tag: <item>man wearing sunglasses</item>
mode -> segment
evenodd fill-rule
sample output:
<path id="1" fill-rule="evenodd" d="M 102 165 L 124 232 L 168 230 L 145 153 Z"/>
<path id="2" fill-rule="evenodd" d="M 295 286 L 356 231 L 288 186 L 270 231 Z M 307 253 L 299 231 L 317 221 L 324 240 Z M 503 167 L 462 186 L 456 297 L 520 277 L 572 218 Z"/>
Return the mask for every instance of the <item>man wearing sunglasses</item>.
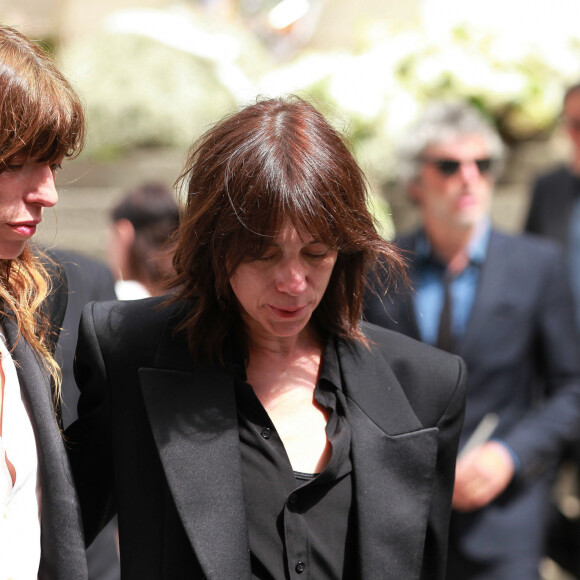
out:
<path id="1" fill-rule="evenodd" d="M 580 82 L 570 87 L 565 93 L 561 121 L 571 146 L 571 158 L 568 163 L 541 175 L 536 179 L 533 187 L 531 204 L 525 227 L 526 231 L 549 237 L 561 243 L 568 250 L 571 279 L 576 296 L 580 299 L 580 205 L 578 201 L 580 197 Z M 577 320 L 580 327 L 580 300 L 577 300 Z"/>
<path id="2" fill-rule="evenodd" d="M 489 215 L 493 187 L 501 167 L 503 147 L 498 134 L 476 110 L 458 102 L 438 102 L 429 107 L 409 132 L 400 149 L 400 173 L 411 199 L 416 203 L 422 223 L 418 231 L 399 240 L 399 245 L 408 253 L 411 290 L 383 295 L 368 292 L 364 316 L 371 321 L 456 353 L 465 359 L 470 374 L 465 421 L 457 464 L 449 543 L 448 580 L 538 580 L 538 567 L 543 554 L 546 509 L 557 456 L 565 442 L 575 439 L 580 425 L 580 343 L 573 320 L 573 304 L 561 252 L 553 242 L 523 236 L 515 237 L 500 233 L 491 226 Z"/>
<path id="3" fill-rule="evenodd" d="M 525 226 L 526 231 L 554 239 L 564 247 L 567 255 L 567 264 L 576 301 L 576 321 L 580 329 L 580 82 L 568 88 L 564 95 L 561 119 L 562 126 L 571 146 L 571 155 L 568 162 L 539 176 L 534 182 L 531 203 Z M 571 517 L 554 506 L 551 514 L 548 535 L 548 555 L 576 578 L 580 578 L 580 520 L 575 514 Z M 563 461 L 567 464 L 575 465 L 578 471 L 580 464 L 580 438 L 565 451 Z M 575 497 L 580 497 L 580 485 L 577 474 Z"/>

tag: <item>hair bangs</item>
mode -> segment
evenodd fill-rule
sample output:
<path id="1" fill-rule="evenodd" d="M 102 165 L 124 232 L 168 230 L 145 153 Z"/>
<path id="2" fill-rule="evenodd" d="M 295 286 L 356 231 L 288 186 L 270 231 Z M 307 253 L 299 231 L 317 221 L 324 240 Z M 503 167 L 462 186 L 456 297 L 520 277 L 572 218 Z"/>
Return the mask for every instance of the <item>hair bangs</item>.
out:
<path id="1" fill-rule="evenodd" d="M 10 131 L 6 145 L 3 149 L 2 155 L 4 163 L 14 156 L 23 155 L 37 161 L 49 163 L 61 160 L 65 158 L 74 158 L 80 153 L 84 139 L 84 122 L 82 109 L 71 104 L 56 102 L 44 98 L 29 103 L 26 120 L 16 124 Z"/>
<path id="2" fill-rule="evenodd" d="M 284 172 L 271 173 L 270 179 L 257 179 L 255 174 L 248 178 L 248 183 L 240 179 L 236 184 L 236 192 L 226 188 L 227 207 L 221 217 L 219 228 L 226 238 L 233 264 L 237 265 L 245 260 L 258 258 L 263 255 L 283 228 L 290 224 L 302 235 L 310 235 L 330 247 L 338 249 L 341 243 L 330 201 L 332 194 L 321 191 L 317 184 L 310 180 L 290 180 Z"/>
<path id="3" fill-rule="evenodd" d="M 23 155 L 31 159 L 49 163 L 65 158 L 72 158 L 79 154 L 84 143 L 85 120 L 82 104 L 67 80 L 53 65 L 49 58 L 38 49 L 38 53 L 28 54 L 29 59 L 25 67 L 20 61 L 22 54 L 11 55 L 12 59 L 6 58 L 0 69 L 0 89 L 4 95 L 0 108 L 3 126 L 0 138 L 0 161 L 7 163 L 13 156 Z"/>

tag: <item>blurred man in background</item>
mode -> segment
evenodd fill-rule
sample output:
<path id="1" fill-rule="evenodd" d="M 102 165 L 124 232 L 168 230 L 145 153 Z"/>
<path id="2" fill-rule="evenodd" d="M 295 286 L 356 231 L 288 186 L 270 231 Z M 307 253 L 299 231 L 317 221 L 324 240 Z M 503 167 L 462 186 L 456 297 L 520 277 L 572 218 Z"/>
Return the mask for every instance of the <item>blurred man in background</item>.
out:
<path id="1" fill-rule="evenodd" d="M 110 265 L 116 279 L 115 289 L 118 299 L 134 299 L 166 294 L 167 290 L 167 276 L 173 272 L 173 252 L 169 245 L 170 238 L 175 231 L 179 221 L 179 212 L 178 205 L 171 189 L 162 184 L 147 182 L 128 192 L 112 210 L 108 252 Z"/>
<path id="2" fill-rule="evenodd" d="M 580 298 L 580 82 L 570 87 L 565 94 L 561 119 L 572 148 L 572 155 L 568 163 L 541 175 L 536 179 L 533 187 L 531 204 L 525 226 L 526 231 L 551 238 L 561 243 L 567 249 L 569 272 L 575 296 Z M 577 300 L 577 319 L 580 326 L 580 300 Z"/>
<path id="3" fill-rule="evenodd" d="M 576 304 L 576 320 L 580 329 L 580 82 L 567 89 L 564 97 L 561 120 L 571 146 L 571 156 L 568 162 L 541 175 L 534 181 L 531 204 L 525 226 L 526 231 L 548 237 L 562 244 L 566 252 L 568 269 L 570 276 Z M 580 518 L 577 513 L 563 513 L 555 505 L 551 512 L 548 536 L 548 555 L 569 572 L 580 579 Z M 580 497 L 580 488 L 578 470 L 580 463 L 580 439 L 564 450 L 563 460 L 566 465 L 566 473 L 575 475 L 575 491 L 576 498 Z M 570 471 L 569 467 L 573 467 L 576 472 Z"/>
<path id="4" fill-rule="evenodd" d="M 580 424 L 580 344 L 573 318 L 573 302 L 566 279 L 565 264 L 558 248 L 549 241 L 503 235 L 491 227 L 489 212 L 494 184 L 500 169 L 503 146 L 496 132 L 478 112 L 462 103 L 435 102 L 411 129 L 401 148 L 401 172 L 410 196 L 417 205 L 422 222 L 420 230 L 398 242 L 408 253 L 413 292 L 383 295 L 368 293 L 365 312 L 367 319 L 461 355 L 468 364 L 469 382 L 466 413 L 454 490 L 447 577 L 452 580 L 532 580 L 539 577 L 538 567 L 544 550 L 545 514 L 557 457 L 563 444 L 577 437 Z"/>

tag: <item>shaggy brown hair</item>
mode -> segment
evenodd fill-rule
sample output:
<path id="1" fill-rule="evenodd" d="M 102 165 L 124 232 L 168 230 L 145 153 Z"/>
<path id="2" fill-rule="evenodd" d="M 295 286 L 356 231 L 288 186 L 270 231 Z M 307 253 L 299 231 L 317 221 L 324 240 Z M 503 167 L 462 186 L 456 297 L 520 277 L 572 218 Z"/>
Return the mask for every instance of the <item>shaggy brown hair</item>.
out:
<path id="1" fill-rule="evenodd" d="M 297 97 L 262 100 L 220 121 L 193 145 L 178 184 L 186 183 L 188 192 L 179 230 L 174 264 L 177 273 L 172 285 L 177 288 L 176 299 L 189 299 L 193 306 L 182 326 L 187 333 L 190 349 L 194 358 L 204 357 L 213 362 L 223 362 L 222 351 L 224 342 L 231 332 L 240 329 L 239 307 L 230 285 L 230 277 L 241 262 L 260 257 L 288 219 L 299 231 L 314 232 L 319 240 L 339 252 L 327 290 L 311 320 L 322 338 L 332 335 L 364 341 L 359 325 L 367 274 L 381 263 L 392 273 L 402 273 L 402 259 L 396 250 L 379 235 L 367 206 L 367 181 L 341 136 L 312 105 Z"/>
<path id="2" fill-rule="evenodd" d="M 85 125 L 83 107 L 78 97 L 68 82 L 40 47 L 12 28 L 0 25 L 0 172 L 4 170 L 15 156 L 49 164 L 57 162 L 64 158 L 77 156 L 83 146 Z M 0 299 L 3 304 L 2 313 L 15 319 L 20 333 L 41 358 L 55 381 L 57 400 L 60 381 L 60 373 L 49 346 L 50 327 L 41 308 L 51 289 L 50 277 L 42 263 L 38 251 L 33 252 L 27 247 L 18 258 L 11 260 L 0 260 Z"/>

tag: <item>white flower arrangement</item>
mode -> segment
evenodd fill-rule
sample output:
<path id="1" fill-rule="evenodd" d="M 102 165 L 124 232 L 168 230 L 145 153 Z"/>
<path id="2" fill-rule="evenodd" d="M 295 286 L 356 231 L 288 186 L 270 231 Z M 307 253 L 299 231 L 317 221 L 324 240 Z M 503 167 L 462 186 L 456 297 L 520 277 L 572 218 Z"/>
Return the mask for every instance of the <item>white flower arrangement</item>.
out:
<path id="1" fill-rule="evenodd" d="M 86 102 L 89 129 L 86 153 L 106 158 L 117 156 L 128 149 L 147 146 L 167 146 L 188 147 L 192 140 L 223 114 L 229 112 L 240 102 L 254 94 L 256 87 L 238 61 L 251 63 L 246 70 L 262 72 L 256 64 L 269 61 L 258 42 L 246 33 L 229 34 L 227 30 L 210 30 L 189 13 L 142 10 L 117 13 L 110 18 L 103 32 L 69 47 L 62 57 L 63 66 Z"/>
<path id="2" fill-rule="evenodd" d="M 89 119 L 89 150 L 100 152 L 147 145 L 188 145 L 199 132 L 236 105 L 253 100 L 258 95 L 270 96 L 296 93 L 314 98 L 325 109 L 338 111 L 347 120 L 351 138 L 372 182 L 383 183 L 393 177 L 393 144 L 426 102 L 436 97 L 463 97 L 470 100 L 495 120 L 507 141 L 531 138 L 549 129 L 559 113 L 564 86 L 580 79 L 580 11 L 578 0 L 551 0 L 548 14 L 544 4 L 510 0 L 489 0 L 484 3 L 467 0 L 423 0 L 420 22 L 406 30 L 393 30 L 383 23 L 370 23 L 360 41 L 363 51 L 301 52 L 292 61 L 280 66 L 241 21 L 209 25 L 191 10 L 133 11 L 114 14 L 102 35 L 68 49 L 63 62 L 86 101 Z"/>

